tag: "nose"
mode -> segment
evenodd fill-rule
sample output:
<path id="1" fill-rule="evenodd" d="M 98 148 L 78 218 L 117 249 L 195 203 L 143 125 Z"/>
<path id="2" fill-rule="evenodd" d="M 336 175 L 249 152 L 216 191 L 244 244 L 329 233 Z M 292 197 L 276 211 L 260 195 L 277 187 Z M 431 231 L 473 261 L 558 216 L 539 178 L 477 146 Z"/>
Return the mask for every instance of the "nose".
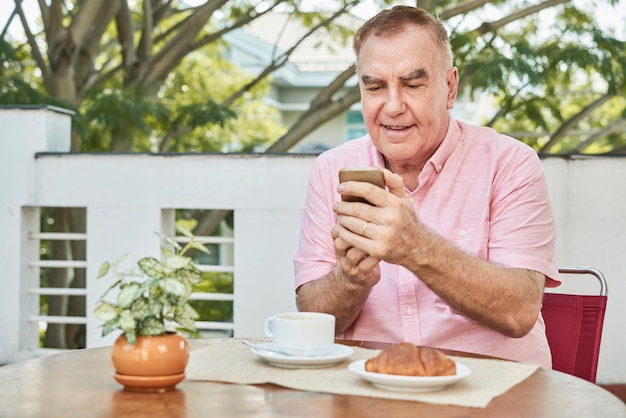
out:
<path id="1" fill-rule="evenodd" d="M 401 93 L 390 90 L 387 99 L 385 106 L 385 111 L 388 116 L 393 117 L 403 114 L 406 108 L 406 104 L 404 99 Z"/>

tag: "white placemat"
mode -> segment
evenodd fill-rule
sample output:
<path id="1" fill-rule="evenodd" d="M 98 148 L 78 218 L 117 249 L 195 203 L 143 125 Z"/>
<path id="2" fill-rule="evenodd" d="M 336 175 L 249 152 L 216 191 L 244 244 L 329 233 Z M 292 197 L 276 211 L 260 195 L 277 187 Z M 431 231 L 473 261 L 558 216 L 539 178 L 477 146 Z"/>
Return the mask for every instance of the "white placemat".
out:
<path id="1" fill-rule="evenodd" d="M 466 378 L 440 391 L 425 393 L 394 392 L 377 388 L 347 369 L 352 361 L 373 357 L 381 351 L 354 347 L 354 354 L 347 359 L 330 367 L 315 369 L 291 369 L 276 367 L 271 365 L 251 352 L 250 348 L 242 344 L 240 339 L 211 339 L 208 346 L 192 351 L 186 370 L 187 379 L 199 381 L 215 381 L 239 384 L 256 384 L 271 383 L 285 387 L 304 391 L 394 399 L 481 408 L 486 407 L 492 399 L 504 393 L 528 377 L 538 369 L 536 365 L 507 361 L 462 357 L 450 357 L 471 368 L 473 373 Z M 256 339 L 252 342 L 268 341 Z"/>

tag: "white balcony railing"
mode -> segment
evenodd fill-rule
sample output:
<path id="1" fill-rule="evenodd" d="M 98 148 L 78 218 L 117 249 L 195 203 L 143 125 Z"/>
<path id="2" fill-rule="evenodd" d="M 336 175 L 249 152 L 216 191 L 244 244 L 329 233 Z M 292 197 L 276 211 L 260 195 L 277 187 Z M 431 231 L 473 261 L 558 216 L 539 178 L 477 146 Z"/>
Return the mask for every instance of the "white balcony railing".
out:
<path id="1" fill-rule="evenodd" d="M 87 347 L 110 345 L 115 336 L 100 337 L 100 323 L 90 314 L 107 285 L 95 279 L 100 264 L 128 252 L 129 258 L 160 254 L 160 239 L 153 233 L 158 230 L 171 236 L 175 209 L 232 210 L 235 228 L 232 237 L 206 238 L 209 243 L 229 246 L 230 260 L 200 269 L 231 273 L 235 277 L 233 294 L 193 294 L 195 300 L 233 301 L 233 323 L 198 322 L 202 328 L 227 332 L 244 337 L 262 336 L 264 318 L 278 311 L 295 310 L 292 259 L 298 240 L 299 224 L 309 171 L 315 156 L 293 155 L 195 155 L 69 154 L 71 115 L 57 109 L 0 109 L 0 255 L 0 364 L 38 353 L 40 322 L 85 325 Z M 626 330 L 622 325 L 626 312 L 626 267 L 622 255 L 626 233 L 626 195 L 622 191 L 626 178 L 625 157 L 552 157 L 543 160 L 557 226 L 557 254 L 559 265 L 594 265 L 606 275 L 610 289 L 598 373 L 599 383 L 621 383 L 626 381 L 626 365 L 620 352 L 626 341 Z M 86 233 L 52 234 L 41 232 L 39 213 L 42 208 L 85 208 Z M 38 300 L 44 296 L 85 297 L 85 316 L 69 317 L 41 315 Z M 39 271 L 68 267 L 85 270 L 87 276 L 84 288 L 45 288 L 40 285 Z M 85 241 L 85 260 L 41 260 L 39 242 L 52 240 Z"/>

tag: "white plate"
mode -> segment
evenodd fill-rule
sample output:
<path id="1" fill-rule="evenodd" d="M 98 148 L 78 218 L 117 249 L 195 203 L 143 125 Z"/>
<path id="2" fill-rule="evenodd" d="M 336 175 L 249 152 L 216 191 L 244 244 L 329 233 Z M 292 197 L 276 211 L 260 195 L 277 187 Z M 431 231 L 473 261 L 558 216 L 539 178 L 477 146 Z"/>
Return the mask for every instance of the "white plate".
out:
<path id="1" fill-rule="evenodd" d="M 408 376 L 394 375 L 370 372 L 365 370 L 365 359 L 352 362 L 349 366 L 349 370 L 382 389 L 393 391 L 412 392 L 428 392 L 440 390 L 470 375 L 472 369 L 455 361 L 457 371 L 455 375 L 447 376 Z"/>
<path id="2" fill-rule="evenodd" d="M 269 342 L 258 344 L 258 348 L 251 348 L 251 351 L 258 356 L 267 361 L 272 365 L 285 368 L 316 368 L 327 367 L 339 362 L 347 358 L 354 353 L 353 348 L 340 344 L 334 344 L 327 354 L 319 356 L 303 357 L 305 356 L 294 356 L 261 350 L 264 347 L 273 348 L 273 343 Z"/>

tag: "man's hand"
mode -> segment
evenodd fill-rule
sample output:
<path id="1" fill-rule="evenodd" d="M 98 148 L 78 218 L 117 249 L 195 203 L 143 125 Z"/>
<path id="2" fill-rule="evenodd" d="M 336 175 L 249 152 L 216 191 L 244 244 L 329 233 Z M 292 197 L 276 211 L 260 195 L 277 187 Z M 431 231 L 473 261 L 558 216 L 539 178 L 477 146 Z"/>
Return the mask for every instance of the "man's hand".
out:
<path id="1" fill-rule="evenodd" d="M 385 169 L 385 180 L 388 191 L 360 182 L 347 182 L 337 187 L 340 193 L 355 195 L 366 198 L 372 205 L 359 203 L 339 202 L 334 206 L 337 216 L 337 223 L 331 232 L 335 245 L 335 253 L 340 264 L 349 276 L 365 272 L 381 260 L 400 265 L 408 265 L 417 257 L 416 249 L 428 247 L 419 241 L 432 239 L 432 234 L 428 233 L 417 217 L 412 203 L 406 195 L 401 177 Z"/>

